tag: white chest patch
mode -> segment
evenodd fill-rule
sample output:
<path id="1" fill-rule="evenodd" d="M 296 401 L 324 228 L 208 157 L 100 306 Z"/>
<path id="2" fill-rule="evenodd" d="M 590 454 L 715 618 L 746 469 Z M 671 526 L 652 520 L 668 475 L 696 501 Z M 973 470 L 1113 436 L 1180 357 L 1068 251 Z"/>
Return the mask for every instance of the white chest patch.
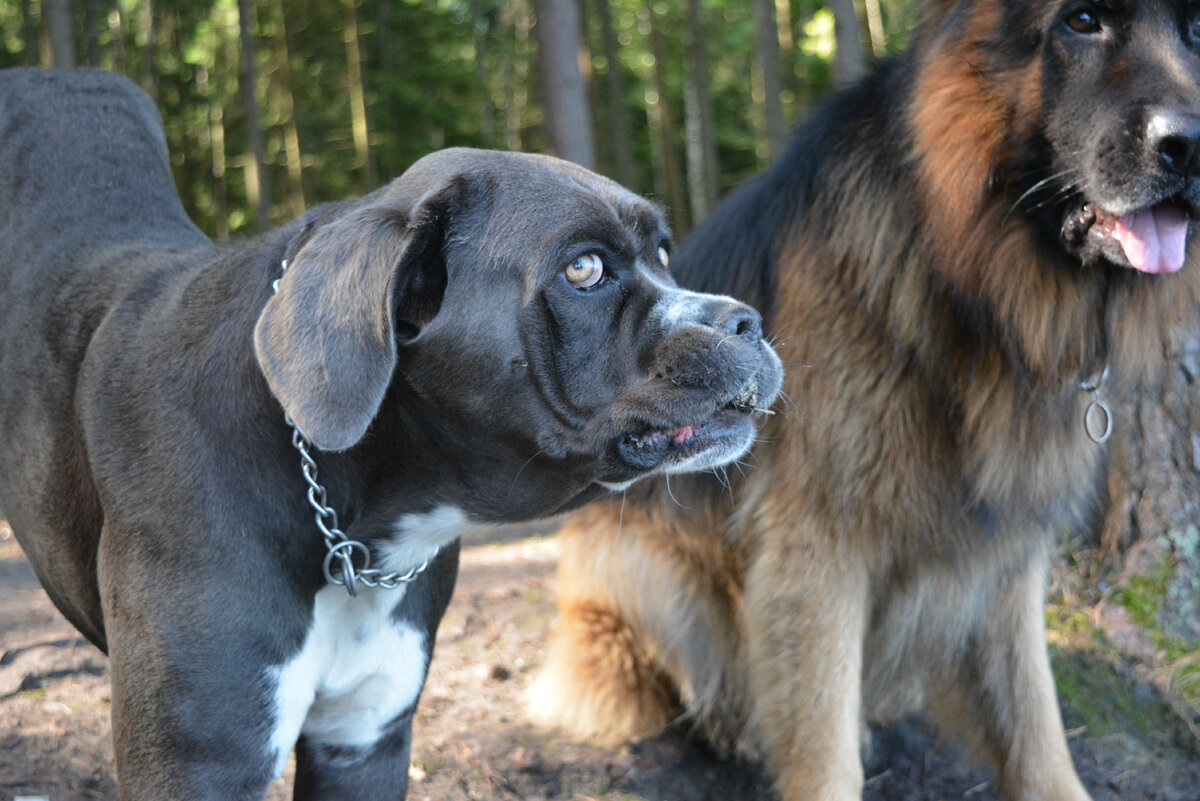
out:
<path id="1" fill-rule="evenodd" d="M 378 546 L 380 555 L 379 568 L 388 571 L 404 571 L 421 564 L 432 557 L 442 548 L 462 536 L 473 524 L 461 509 L 451 506 L 441 506 L 427 513 L 403 515 L 395 525 L 395 536 L 389 541 Z"/>
<path id="2" fill-rule="evenodd" d="M 424 632 L 393 620 L 392 613 L 405 597 L 406 585 L 393 589 L 360 588 L 357 597 L 351 597 L 342 586 L 325 586 L 317 592 L 312 620 L 300 651 L 286 663 L 268 669 L 269 686 L 274 688 L 275 719 L 270 745 L 276 756 L 276 775 L 280 775 L 300 734 L 329 745 L 368 746 L 381 738 L 383 727 L 416 702 L 424 681 L 430 647 Z M 376 566 L 387 571 L 404 571 L 420 565 L 472 526 L 462 511 L 453 507 L 441 507 L 429 513 L 404 515 L 395 525 L 396 536 L 378 549 L 382 556 Z"/>

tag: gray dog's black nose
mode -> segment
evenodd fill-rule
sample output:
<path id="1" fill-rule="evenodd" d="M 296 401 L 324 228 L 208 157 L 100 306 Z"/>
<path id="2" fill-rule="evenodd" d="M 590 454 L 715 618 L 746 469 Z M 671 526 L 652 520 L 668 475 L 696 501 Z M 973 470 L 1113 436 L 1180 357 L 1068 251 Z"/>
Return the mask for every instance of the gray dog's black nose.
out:
<path id="1" fill-rule="evenodd" d="M 722 301 L 714 304 L 710 309 L 706 325 L 721 331 L 748 339 L 755 340 L 762 338 L 762 318 L 758 311 L 741 303 Z"/>
<path id="2" fill-rule="evenodd" d="M 1197 156 L 1200 152 L 1200 115 L 1179 111 L 1168 110 L 1154 112 L 1148 120 L 1146 133 L 1148 146 L 1157 153 L 1163 166 L 1169 171 L 1180 175 L 1189 176 L 1196 174 L 1200 165 L 1197 161 Z"/>

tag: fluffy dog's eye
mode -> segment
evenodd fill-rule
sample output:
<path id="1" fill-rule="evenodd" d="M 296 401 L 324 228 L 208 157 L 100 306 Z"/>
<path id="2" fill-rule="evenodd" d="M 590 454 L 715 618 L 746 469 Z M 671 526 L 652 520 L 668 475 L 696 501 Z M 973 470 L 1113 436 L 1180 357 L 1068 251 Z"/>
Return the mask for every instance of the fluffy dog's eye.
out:
<path id="1" fill-rule="evenodd" d="M 668 267 L 669 263 L 669 254 L 664 247 L 659 246 L 657 252 L 658 257 L 661 263 L 664 268 Z"/>
<path id="2" fill-rule="evenodd" d="M 579 289 L 588 289 L 600 283 L 604 276 L 604 266 L 599 254 L 589 253 L 575 259 L 564 271 L 565 277 L 572 287 Z"/>
<path id="3" fill-rule="evenodd" d="M 1099 32 L 1101 27 L 1099 14 L 1092 9 L 1084 8 L 1076 11 L 1067 17 L 1065 21 L 1067 26 L 1076 33 L 1087 34 Z"/>

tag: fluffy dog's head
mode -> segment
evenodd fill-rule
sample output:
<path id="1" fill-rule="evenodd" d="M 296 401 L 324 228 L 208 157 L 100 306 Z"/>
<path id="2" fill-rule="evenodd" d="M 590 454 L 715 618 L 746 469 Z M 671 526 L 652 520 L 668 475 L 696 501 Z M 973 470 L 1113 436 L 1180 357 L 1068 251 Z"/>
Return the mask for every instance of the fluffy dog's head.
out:
<path id="1" fill-rule="evenodd" d="M 940 24 L 927 27 L 954 45 L 937 47 L 938 57 L 924 65 L 916 130 L 918 152 L 945 154 L 940 163 L 928 162 L 923 169 L 929 186 L 941 185 L 941 199 L 962 201 L 961 209 L 973 209 L 978 201 L 967 193 L 1000 190 L 1008 202 L 1007 214 L 1029 217 L 1042 237 L 1053 239 L 1077 267 L 1131 269 L 1154 274 L 1177 272 L 1183 265 L 1192 222 L 1200 206 L 1200 8 L 1185 0 L 1146 0 L 1113 2 L 1016 0 L 931 3 L 933 13 L 945 15 Z"/>
<path id="2" fill-rule="evenodd" d="M 479 520 L 519 519 L 550 514 L 647 475 L 716 467 L 745 454 L 754 437 L 753 414 L 771 405 L 782 383 L 780 361 L 764 342 L 758 312 L 729 298 L 688 292 L 676 287 L 667 269 L 672 242 L 662 216 L 653 206 L 608 180 L 568 163 L 545 157 L 451 149 L 425 158 L 394 182 L 308 231 L 255 330 L 258 359 L 276 397 L 308 437 L 327 451 L 351 448 L 371 434 L 389 439 L 442 477 L 440 501 L 457 503 Z"/>

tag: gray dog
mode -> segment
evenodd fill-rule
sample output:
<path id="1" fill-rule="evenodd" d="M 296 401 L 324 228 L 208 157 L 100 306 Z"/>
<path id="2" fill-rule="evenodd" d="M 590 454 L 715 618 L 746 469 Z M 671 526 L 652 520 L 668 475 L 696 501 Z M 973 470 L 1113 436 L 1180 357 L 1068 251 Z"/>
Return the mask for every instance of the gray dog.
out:
<path id="1" fill-rule="evenodd" d="M 470 525 L 530 519 L 558 513 L 650 474 L 712 468 L 742 455 L 753 438 L 752 414 L 773 402 L 781 384 L 781 363 L 762 339 L 759 314 L 732 299 L 681 291 L 665 271 L 671 245 L 661 214 L 640 198 L 579 167 L 544 157 L 462 150 L 435 153 L 383 188 L 359 200 L 326 206 L 234 250 L 220 250 L 187 219 L 173 188 L 161 126 L 152 103 L 125 79 L 94 71 L 69 74 L 19 70 L 0 75 L 0 502 L 47 591 L 68 619 L 111 657 L 113 724 L 121 799 L 258 799 L 296 748 L 298 799 L 398 798 L 405 794 L 413 713 L 456 572 L 459 534 Z"/>

